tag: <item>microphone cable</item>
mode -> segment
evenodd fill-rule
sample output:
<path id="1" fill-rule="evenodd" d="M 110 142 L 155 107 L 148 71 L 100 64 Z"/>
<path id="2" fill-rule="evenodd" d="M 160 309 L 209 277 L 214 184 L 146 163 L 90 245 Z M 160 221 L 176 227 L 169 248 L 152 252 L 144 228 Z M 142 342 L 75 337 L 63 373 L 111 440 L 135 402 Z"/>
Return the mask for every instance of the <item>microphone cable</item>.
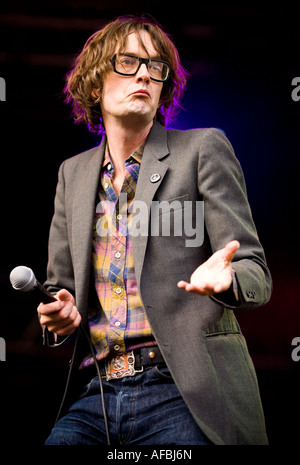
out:
<path id="1" fill-rule="evenodd" d="M 96 355 L 94 348 L 92 344 L 89 336 L 86 332 L 81 322 L 79 328 L 85 337 L 87 341 L 96 367 L 97 373 L 99 380 L 101 399 L 102 410 L 104 419 L 106 434 L 107 445 L 111 445 L 109 430 L 107 417 L 105 403 L 103 386 L 101 374 Z"/>
<path id="2" fill-rule="evenodd" d="M 110 435 L 109 430 L 107 417 L 105 403 L 103 386 L 101 374 L 96 355 L 94 348 L 92 344 L 89 336 L 83 326 L 81 322 L 78 328 L 82 333 L 87 342 L 93 358 L 99 380 L 102 410 L 105 426 L 106 437 L 107 445 L 111 445 Z M 66 388 L 61 402 L 61 407 L 57 415 L 55 423 L 58 421 L 61 415 L 61 410 L 66 398 L 67 392 Z M 68 386 L 70 382 L 73 361 L 73 357 L 72 360 L 67 379 L 66 384 Z M 78 340 L 78 335 L 77 335 L 74 348 L 74 353 L 75 353 Z"/>

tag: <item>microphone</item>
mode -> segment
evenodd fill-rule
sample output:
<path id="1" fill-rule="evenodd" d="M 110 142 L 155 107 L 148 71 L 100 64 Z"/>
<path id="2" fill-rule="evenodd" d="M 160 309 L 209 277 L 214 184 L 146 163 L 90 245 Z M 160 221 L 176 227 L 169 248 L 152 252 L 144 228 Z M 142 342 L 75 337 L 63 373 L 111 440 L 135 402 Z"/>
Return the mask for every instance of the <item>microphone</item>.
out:
<path id="1" fill-rule="evenodd" d="M 19 291 L 28 293 L 31 296 L 39 303 L 41 302 L 45 304 L 58 300 L 50 293 L 37 281 L 35 276 L 32 270 L 25 266 L 18 266 L 11 271 L 10 276 L 10 281 L 14 289 Z"/>

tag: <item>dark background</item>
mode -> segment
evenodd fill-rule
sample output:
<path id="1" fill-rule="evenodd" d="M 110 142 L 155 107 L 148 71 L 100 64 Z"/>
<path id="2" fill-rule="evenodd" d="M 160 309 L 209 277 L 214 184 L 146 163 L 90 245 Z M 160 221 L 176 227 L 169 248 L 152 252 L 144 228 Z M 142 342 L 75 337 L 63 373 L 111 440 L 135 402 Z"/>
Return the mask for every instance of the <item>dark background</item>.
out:
<path id="1" fill-rule="evenodd" d="M 298 440 L 300 362 L 294 362 L 291 357 L 293 338 L 300 337 L 299 291 L 298 174 L 300 103 L 292 100 L 292 79 L 300 75 L 299 51 L 300 47 L 299 7 L 289 2 L 268 4 L 251 2 L 243 4 L 187 1 L 183 2 L 153 2 L 142 5 L 139 1 L 46 0 L 42 2 L 14 0 L 0 6 L 0 76 L 6 80 L 6 102 L 0 102 L 1 165 L 1 247 L 0 277 L 1 291 L 0 336 L 6 340 L 6 361 L 0 364 L 1 445 L 16 443 L 37 446 L 42 444 L 54 421 L 65 380 L 71 347 L 52 349 L 43 347 L 35 307 L 30 300 L 11 289 L 8 273 L 17 265 L 31 266 L 40 282 L 46 277 L 48 231 L 52 215 L 58 168 L 62 160 L 100 143 L 100 137 L 90 134 L 86 127 L 72 124 L 69 108 L 63 102 L 64 75 L 90 35 L 116 16 L 127 13 L 151 13 L 171 35 L 180 53 L 183 64 L 191 74 L 183 101 L 184 108 L 169 126 L 184 129 L 194 127 L 217 127 L 223 130 L 231 142 L 244 171 L 253 214 L 274 280 L 274 291 L 270 302 L 260 309 L 236 314 L 246 338 L 257 371 L 271 445 L 291 446 Z"/>

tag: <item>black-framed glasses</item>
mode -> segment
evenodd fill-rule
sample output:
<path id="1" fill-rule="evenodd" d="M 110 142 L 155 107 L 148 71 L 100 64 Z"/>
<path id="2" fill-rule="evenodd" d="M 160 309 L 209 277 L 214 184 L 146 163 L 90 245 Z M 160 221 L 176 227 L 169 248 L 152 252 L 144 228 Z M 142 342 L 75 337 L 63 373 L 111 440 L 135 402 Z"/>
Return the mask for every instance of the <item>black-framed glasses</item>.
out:
<path id="1" fill-rule="evenodd" d="M 161 82 L 165 82 L 169 78 L 171 69 L 170 65 L 167 61 L 156 59 L 148 58 L 144 58 L 138 57 L 134 55 L 123 53 L 125 54 L 116 54 L 112 57 L 111 62 L 116 73 L 121 75 L 128 76 L 134 76 L 138 71 L 142 64 L 145 64 L 148 70 L 150 77 L 153 81 Z"/>

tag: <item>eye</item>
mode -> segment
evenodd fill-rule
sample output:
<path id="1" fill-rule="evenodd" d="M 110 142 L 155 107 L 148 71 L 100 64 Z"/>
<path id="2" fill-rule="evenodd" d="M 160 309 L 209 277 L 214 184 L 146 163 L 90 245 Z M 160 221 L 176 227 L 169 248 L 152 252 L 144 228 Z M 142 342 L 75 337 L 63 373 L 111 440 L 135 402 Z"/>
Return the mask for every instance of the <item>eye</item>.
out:
<path id="1" fill-rule="evenodd" d="M 126 56 L 121 56 L 118 60 L 118 61 L 122 66 L 126 67 L 135 66 L 137 61 L 138 60 L 134 57 Z"/>
<path id="2" fill-rule="evenodd" d="M 163 64 L 159 62 L 151 61 L 149 63 L 149 68 L 150 66 L 151 70 L 159 72 L 163 71 L 162 70 L 162 68 Z"/>

